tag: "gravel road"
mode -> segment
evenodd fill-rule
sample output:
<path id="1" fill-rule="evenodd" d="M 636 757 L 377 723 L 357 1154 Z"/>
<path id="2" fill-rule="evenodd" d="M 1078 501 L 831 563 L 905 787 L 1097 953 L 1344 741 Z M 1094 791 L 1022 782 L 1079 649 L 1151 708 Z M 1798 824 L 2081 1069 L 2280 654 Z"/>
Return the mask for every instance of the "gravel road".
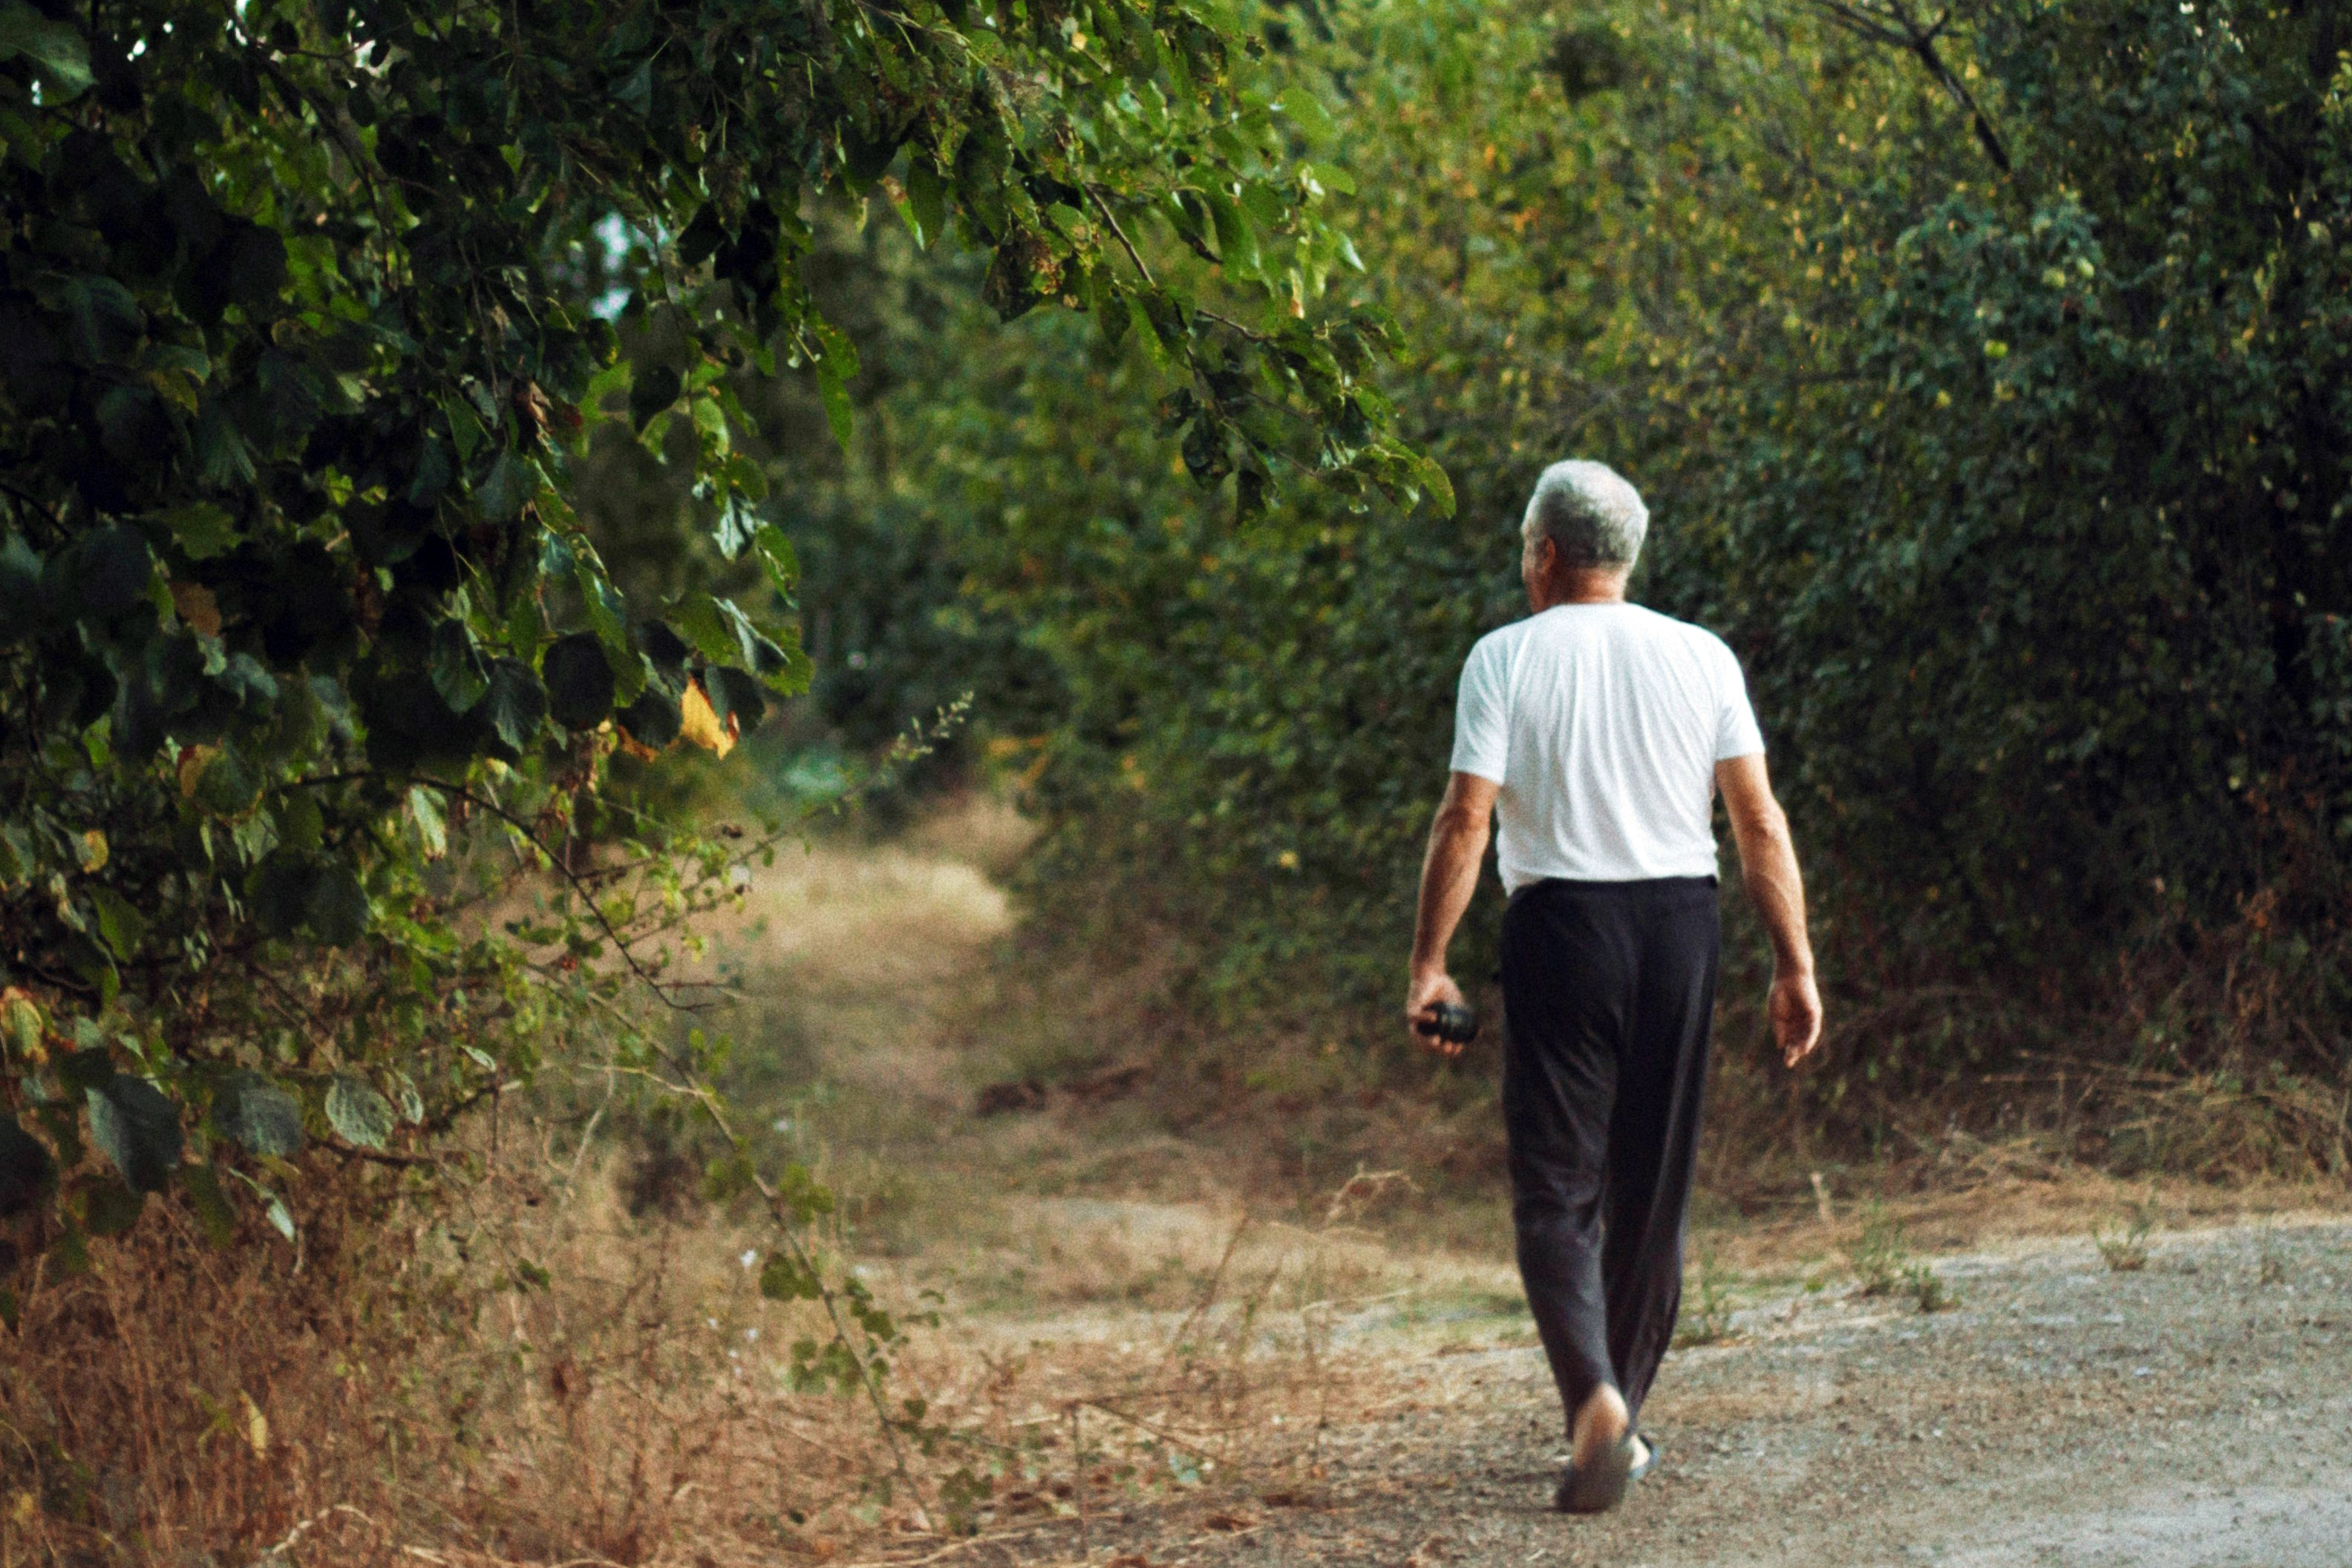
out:
<path id="1" fill-rule="evenodd" d="M 1677 1352 L 1668 1362 L 1643 1421 L 1663 1443 L 1664 1462 L 1614 1516 L 1576 1521 L 1548 1512 L 1558 1417 L 1538 1353 L 1517 1346 L 1430 1357 L 1391 1414 L 1334 1433 L 1321 1488 L 1226 1516 L 1226 1530 L 1127 1547 L 1129 1564 L 1591 1564 L 1750 1568 L 2352 1568 L 2352 1224 L 2333 1220 L 2247 1226 L 2159 1237 L 2144 1270 L 2111 1273 L 2087 1241 L 2030 1243 L 1935 1262 L 1960 1305 L 1931 1315 L 1901 1300 L 1796 1289 L 1737 1314 L 1729 1342 Z"/>

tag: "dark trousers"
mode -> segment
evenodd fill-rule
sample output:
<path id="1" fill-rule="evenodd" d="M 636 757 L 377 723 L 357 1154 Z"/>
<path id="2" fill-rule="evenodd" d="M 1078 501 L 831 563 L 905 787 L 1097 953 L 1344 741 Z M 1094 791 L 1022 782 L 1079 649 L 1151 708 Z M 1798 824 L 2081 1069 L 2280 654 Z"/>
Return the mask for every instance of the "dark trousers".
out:
<path id="1" fill-rule="evenodd" d="M 1637 1415 L 1671 1338 L 1679 1305 L 1685 1216 L 1694 1174 L 1719 949 L 1717 891 L 1711 877 L 1612 883 L 1547 880 L 1523 887 L 1511 900 L 1502 928 L 1501 975 L 1508 1026 L 1503 1090 L 1518 1261 L 1528 1301 L 1570 1420 L 1598 1384 L 1613 1384 Z"/>

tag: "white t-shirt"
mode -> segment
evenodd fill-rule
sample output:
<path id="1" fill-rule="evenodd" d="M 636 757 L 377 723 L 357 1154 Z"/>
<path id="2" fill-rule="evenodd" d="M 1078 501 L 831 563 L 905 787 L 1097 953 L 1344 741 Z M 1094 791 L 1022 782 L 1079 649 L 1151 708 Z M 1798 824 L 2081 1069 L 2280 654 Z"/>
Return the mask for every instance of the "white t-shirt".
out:
<path id="1" fill-rule="evenodd" d="M 1474 645 L 1460 680 L 1452 768 L 1501 784 L 1497 805 L 1499 870 L 1507 891 L 1542 879 L 1614 881 L 1716 875 L 1718 864 L 1711 818 L 1715 763 L 1764 751 L 1737 657 L 1715 634 L 1635 605 L 1561 605 L 1493 632 Z"/>

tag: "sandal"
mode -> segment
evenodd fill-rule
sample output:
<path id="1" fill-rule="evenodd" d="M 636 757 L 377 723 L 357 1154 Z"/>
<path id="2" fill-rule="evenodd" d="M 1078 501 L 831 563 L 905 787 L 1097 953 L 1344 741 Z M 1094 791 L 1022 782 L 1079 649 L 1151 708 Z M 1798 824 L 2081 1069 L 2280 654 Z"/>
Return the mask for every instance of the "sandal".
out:
<path id="1" fill-rule="evenodd" d="M 1597 1463 L 1588 1468 L 1580 1468 L 1571 1461 L 1565 1469 L 1556 1492 L 1554 1505 L 1557 1511 L 1577 1514 L 1600 1513 L 1614 1508 L 1622 1501 L 1632 1474 L 1634 1453 L 1633 1435 L 1630 1432 L 1605 1451 Z"/>

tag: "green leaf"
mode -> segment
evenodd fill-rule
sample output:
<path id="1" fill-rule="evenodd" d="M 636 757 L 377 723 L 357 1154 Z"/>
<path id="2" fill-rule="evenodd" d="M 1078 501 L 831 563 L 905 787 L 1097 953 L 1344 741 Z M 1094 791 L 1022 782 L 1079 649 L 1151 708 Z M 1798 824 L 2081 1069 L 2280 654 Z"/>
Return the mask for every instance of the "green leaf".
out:
<path id="1" fill-rule="evenodd" d="M 215 1130 L 257 1156 L 289 1158 L 303 1147 L 304 1138 L 299 1106 L 292 1097 L 263 1075 L 246 1068 L 230 1073 L 215 1091 L 209 1118 Z"/>
<path id="2" fill-rule="evenodd" d="M 817 369 L 820 394 L 832 434 L 845 453 L 849 451 L 854 432 L 854 411 L 847 389 L 846 378 L 835 362 L 829 358 L 819 362 Z"/>
<path id="3" fill-rule="evenodd" d="M 254 870 L 247 880 L 247 893 L 255 921 L 266 934 L 277 937 L 292 936 L 304 919 L 306 908 L 318 877 L 315 864 L 305 855 L 280 847 Z"/>
<path id="4" fill-rule="evenodd" d="M 788 537 L 781 528 L 772 523 L 759 528 L 753 536 L 753 544 L 772 585 L 779 595 L 789 602 L 797 585 L 799 574 L 797 555 Z"/>
<path id="5" fill-rule="evenodd" d="M 21 56 L 33 59 L 42 69 L 45 89 L 51 84 L 61 89 L 47 101 L 62 102 L 76 97 L 93 84 L 87 45 L 81 34 L 67 23 L 46 20 L 32 5 L 16 0 L 10 0 L 0 7 L 0 59 Z"/>
<path id="6" fill-rule="evenodd" d="M 452 712 L 462 714 L 469 711 L 489 689 L 489 665 L 470 627 L 462 620 L 451 616 L 436 624 L 426 663 L 432 684 Z"/>
<path id="7" fill-rule="evenodd" d="M 14 889 L 31 876 L 38 864 L 38 858 L 20 824 L 0 822 L 0 889 Z"/>
<path id="8" fill-rule="evenodd" d="M 238 817 L 252 810 L 259 797 L 263 781 L 235 745 L 226 745 L 205 765 L 194 790 L 194 798 L 208 810 L 222 817 Z"/>
<path id="9" fill-rule="evenodd" d="M 615 693 L 615 679 L 603 642 L 592 633 L 575 633 L 558 640 L 543 657 L 541 673 L 547 690 L 549 712 L 559 725 L 575 731 L 593 729 L 612 714 Z"/>
<path id="10" fill-rule="evenodd" d="M 767 706 L 760 680 L 749 672 L 730 667 L 714 666 L 704 670 L 703 680 L 714 711 L 721 721 L 732 714 L 741 732 L 749 732 L 763 716 Z"/>
<path id="11" fill-rule="evenodd" d="M 215 1248 L 226 1247 L 236 1237 L 236 1214 L 221 1186 L 217 1172 L 211 1164 L 184 1165 L 179 1172 L 180 1184 L 209 1244 Z"/>
<path id="12" fill-rule="evenodd" d="M 372 905 L 356 872 L 344 862 L 331 861 L 319 868 L 304 899 L 304 920 L 313 933 L 325 945 L 344 946 L 356 942 L 367 932 L 373 918 Z"/>
<path id="13" fill-rule="evenodd" d="M 1276 108 L 1295 124 L 1312 145 L 1320 146 L 1331 141 L 1338 133 L 1338 129 L 1328 111 L 1314 92 L 1302 85 L 1286 89 Z"/>
<path id="14" fill-rule="evenodd" d="M 635 429 L 642 431 L 653 418 L 673 405 L 683 389 L 683 377 L 677 369 L 665 365 L 645 367 L 635 373 L 629 392 L 628 403 L 631 423 Z"/>
<path id="15" fill-rule="evenodd" d="M 182 551 L 190 560 L 201 562 L 224 555 L 235 547 L 238 535 L 235 521 L 226 510 L 210 502 L 197 502 L 164 514 L 163 521 L 178 542 Z"/>
<path id="16" fill-rule="evenodd" d="M 290 1243 L 296 1241 L 298 1233 L 291 1215 L 278 1195 L 264 1184 L 231 1167 L 223 1167 L 226 1173 L 244 1183 L 264 1202 L 267 1220 Z"/>
<path id="17" fill-rule="evenodd" d="M 128 961 L 147 931 L 148 921 L 115 889 L 105 886 L 91 890 L 90 898 L 99 918 L 99 934 L 119 961 Z"/>
<path id="18" fill-rule="evenodd" d="M 1222 189 L 1212 189 L 1203 194 L 1216 233 L 1219 259 L 1227 269 L 1243 278 L 1255 274 L 1260 264 L 1257 238 L 1247 216 L 1229 194 Z"/>
<path id="19" fill-rule="evenodd" d="M 847 385 L 860 371 L 859 358 L 854 342 L 835 328 L 820 321 L 814 324 L 821 349 L 815 365 L 821 395 L 834 436 L 845 453 L 849 449 L 854 426 L 854 414 Z"/>
<path id="20" fill-rule="evenodd" d="M 468 399 L 453 395 L 442 398 L 440 405 L 460 463 L 469 464 L 474 455 L 488 438 L 488 434 Z"/>
<path id="21" fill-rule="evenodd" d="M 748 663 L 751 658 L 751 637 L 757 635 L 737 605 L 698 589 L 681 597 L 675 612 L 677 626 L 703 658 L 712 662 L 738 660 Z"/>
<path id="22" fill-rule="evenodd" d="M 649 682 L 635 700 L 616 715 L 616 721 L 630 739 L 639 745 L 654 751 L 663 750 L 677 739 L 683 723 L 679 700 Z"/>
<path id="23" fill-rule="evenodd" d="M 36 1205 L 46 1191 L 55 1173 L 56 1163 L 47 1147 L 25 1131 L 14 1116 L 0 1112 L 0 1219 L 13 1217 Z"/>
<path id="24" fill-rule="evenodd" d="M 406 803 L 412 820 L 416 824 L 427 859 L 437 859 L 446 855 L 448 849 L 445 812 L 437 792 L 430 786 L 420 784 L 411 786 L 407 793 Z"/>
<path id="25" fill-rule="evenodd" d="M 379 1150 L 386 1146 L 396 1123 L 394 1109 L 389 1101 L 365 1079 L 347 1073 L 335 1076 L 325 1098 L 325 1112 L 330 1122 L 339 1135 L 354 1145 Z"/>
<path id="26" fill-rule="evenodd" d="M 731 562 L 739 557 L 742 550 L 751 541 L 758 528 L 757 514 L 742 497 L 730 492 L 724 498 L 714 531 L 714 539 L 724 559 Z"/>
<path id="27" fill-rule="evenodd" d="M 929 247 L 941 236 L 945 220 L 947 188 L 940 172 L 929 158 L 918 153 L 910 153 L 906 184 L 908 195 L 907 208 L 919 245 Z"/>
<path id="28" fill-rule="evenodd" d="M 636 663 L 635 650 L 628 636 L 625 605 L 593 550 L 583 541 L 580 548 L 575 549 L 572 574 L 593 630 L 603 642 L 616 667 L 616 677 Z"/>
<path id="29" fill-rule="evenodd" d="M 764 1298 L 776 1300 L 819 1300 L 823 1295 L 822 1283 L 814 1270 L 787 1254 L 775 1254 L 767 1258 L 759 1277 L 759 1289 Z"/>
<path id="30" fill-rule="evenodd" d="M 83 615 L 110 621 L 149 603 L 149 588 L 152 574 L 152 557 L 144 536 L 133 528 L 118 524 L 79 534 L 57 563 Z"/>
<path id="31" fill-rule="evenodd" d="M 484 714 L 499 741 L 513 752 L 521 752 L 530 744 L 548 711 L 547 690 L 529 668 L 514 658 L 501 658 L 492 663 L 488 688 L 482 700 Z"/>
<path id="32" fill-rule="evenodd" d="M 306 854 L 316 852 L 324 839 L 324 816 L 312 790 L 297 788 L 285 791 L 276 800 L 271 815 L 281 847 Z"/>
<path id="33" fill-rule="evenodd" d="M 201 405 L 196 425 L 195 444 L 199 475 L 206 484 L 224 487 L 249 485 L 257 476 L 252 449 L 224 401 L 219 396 L 207 396 Z"/>
<path id="34" fill-rule="evenodd" d="M 144 1207 L 145 1193 L 133 1190 L 119 1180 L 101 1178 L 83 1189 L 81 1195 L 84 1226 L 90 1236 L 108 1237 L 121 1235 L 132 1228 Z"/>
<path id="35" fill-rule="evenodd" d="M 17 1052 L 29 1056 L 41 1046 L 47 1023 L 39 1005 L 29 997 L 19 994 L 0 1002 L 0 1040 L 14 1046 Z"/>
<path id="36" fill-rule="evenodd" d="M 11 531 L 0 540 L 0 647 L 29 636 L 37 629 L 47 605 L 42 591 L 44 560 L 18 535 Z"/>
<path id="37" fill-rule="evenodd" d="M 522 508 L 538 495 L 542 479 L 535 462 L 509 449 L 499 451 L 491 469 L 477 491 L 477 500 L 486 520 L 494 522 L 509 521 L 520 514 Z"/>
<path id="38" fill-rule="evenodd" d="M 180 1161 L 183 1134 L 174 1103 L 146 1080 L 119 1071 L 106 1084 L 85 1090 L 94 1141 L 131 1187 L 143 1193 L 162 1190 Z"/>
<path id="39" fill-rule="evenodd" d="M 262 314 L 279 299 L 288 277 L 288 254 L 284 238 L 273 229 L 257 224 L 247 224 L 239 229 L 232 244 L 230 260 L 230 287 L 237 302 L 252 314 Z"/>
<path id="40" fill-rule="evenodd" d="M 68 1090 L 93 1090 L 108 1083 L 117 1074 L 110 1053 L 103 1045 L 91 1045 L 73 1051 L 57 1060 L 56 1065 L 62 1084 Z"/>
<path id="41" fill-rule="evenodd" d="M 405 1073 L 394 1072 L 393 1078 L 399 1112 L 403 1120 L 413 1125 L 420 1125 L 425 1121 L 426 1112 L 422 1098 L 413 1080 Z"/>
<path id="42" fill-rule="evenodd" d="M 1433 509 L 1439 517 L 1452 517 L 1455 510 L 1455 494 L 1450 479 L 1442 465 L 1433 458 L 1423 456 L 1419 458 L 1416 468 L 1421 485 L 1428 493 Z"/>
<path id="43" fill-rule="evenodd" d="M 62 945 L 67 965 L 78 977 L 98 990 L 101 1010 L 111 1006 L 120 991 L 121 980 L 119 970 L 110 952 L 90 936 L 77 931 L 68 938 Z"/>

